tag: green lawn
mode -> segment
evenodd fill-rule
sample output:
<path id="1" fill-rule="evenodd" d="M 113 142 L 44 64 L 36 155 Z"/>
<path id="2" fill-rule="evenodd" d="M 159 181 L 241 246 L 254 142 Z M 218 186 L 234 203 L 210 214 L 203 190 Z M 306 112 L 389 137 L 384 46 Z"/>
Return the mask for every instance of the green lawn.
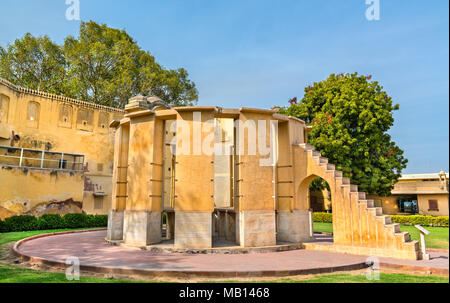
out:
<path id="1" fill-rule="evenodd" d="M 429 231 L 431 231 L 429 235 L 425 237 L 427 248 L 449 249 L 449 228 L 443 227 L 423 227 Z M 314 222 L 314 232 L 325 232 L 332 233 L 333 228 L 332 227 L 332 223 L 328 223 Z M 409 232 L 412 240 L 420 240 L 419 231 L 413 226 L 401 225 L 400 227 L 401 231 L 405 232 Z"/>
<path id="2" fill-rule="evenodd" d="M 379 280 L 368 280 L 364 274 L 352 275 L 354 274 L 331 274 L 319 275 L 303 279 L 281 278 L 276 280 L 256 281 L 250 282 L 253 283 L 325 283 L 449 283 L 449 278 L 445 277 L 427 276 L 417 276 L 404 274 L 390 273 L 380 273 Z M 220 282 L 231 283 L 238 282 L 240 281 L 222 281 Z"/>
<path id="3" fill-rule="evenodd" d="M 330 274 L 305 277 L 305 279 L 297 279 L 283 278 L 274 280 L 252 281 L 256 283 L 350 283 L 443 283 L 450 283 L 448 278 L 428 276 L 420 276 L 401 274 L 380 273 L 380 280 L 367 280 L 364 274 L 353 275 L 351 274 Z M 137 282 L 152 283 L 157 281 L 141 281 L 114 279 L 110 279 L 101 277 L 81 276 L 79 281 L 68 281 L 63 273 L 58 273 L 41 271 L 9 265 L 0 264 L 0 283 L 133 283 Z M 36 231 L 24 232 L 16 232 L 0 234 L 0 251 L 3 245 L 28 237 L 39 234 L 66 231 L 70 229 L 61 229 L 59 230 Z M 332 228 L 330 223 L 314 223 L 315 231 L 326 231 L 330 232 Z M 241 282 L 239 281 L 219 281 L 222 282 Z M 448 242 L 448 233 L 447 235 L 447 244 Z"/>

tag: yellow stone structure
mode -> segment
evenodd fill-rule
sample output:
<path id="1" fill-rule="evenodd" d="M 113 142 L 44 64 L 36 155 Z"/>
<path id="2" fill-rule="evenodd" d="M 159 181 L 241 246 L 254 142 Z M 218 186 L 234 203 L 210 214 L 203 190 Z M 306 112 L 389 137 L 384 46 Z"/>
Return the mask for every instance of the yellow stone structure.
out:
<path id="1" fill-rule="evenodd" d="M 109 127 L 110 121 L 122 118 L 124 114 L 122 110 L 20 87 L 0 78 L 0 219 L 15 215 L 28 214 L 39 216 L 48 213 L 61 213 L 85 212 L 93 214 L 105 214 L 109 211 L 111 203 L 114 133 Z"/>
<path id="2" fill-rule="evenodd" d="M 115 131 L 113 186 L 112 208 L 109 217 L 107 240 L 122 241 L 127 245 L 146 246 L 163 241 L 162 216 L 166 218 L 166 239 L 174 239 L 174 248 L 212 248 L 214 236 L 232 241 L 242 247 L 256 247 L 273 246 L 280 242 L 303 243 L 310 248 L 365 255 L 415 259 L 420 258 L 418 241 L 410 241 L 408 233 L 400 232 L 399 224 L 393 224 L 389 216 L 382 214 L 382 209 L 374 206 L 374 201 L 369 199 L 324 157 L 305 141 L 309 128 L 299 119 L 278 114 L 274 111 L 248 108 L 232 109 L 209 106 L 167 108 L 156 98 L 138 96 L 130 99 L 124 119 L 112 121 L 111 126 Z M 310 182 L 319 176 L 330 185 L 333 219 L 334 243 L 328 246 L 309 243 L 313 240 L 312 219 L 308 196 Z"/>

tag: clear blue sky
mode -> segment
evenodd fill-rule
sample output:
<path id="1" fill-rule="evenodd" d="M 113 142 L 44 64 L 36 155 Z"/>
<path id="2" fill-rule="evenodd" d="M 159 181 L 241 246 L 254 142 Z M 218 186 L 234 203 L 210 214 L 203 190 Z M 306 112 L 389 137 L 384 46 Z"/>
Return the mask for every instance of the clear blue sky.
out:
<path id="1" fill-rule="evenodd" d="M 369 21 L 365 18 L 366 0 L 279 0 L 236 1 L 228 0 L 164 0 L 158 1 L 80 0 L 82 21 L 92 20 L 126 30 L 145 49 L 150 51 L 161 64 L 168 68 L 185 67 L 200 92 L 199 105 L 217 105 L 227 107 L 254 107 L 269 108 L 274 105 L 286 105 L 289 98 L 302 97 L 305 86 L 324 79 L 331 73 L 357 72 L 366 75 L 371 74 L 400 105 L 400 110 L 395 115 L 395 125 L 390 132 L 395 141 L 404 150 L 409 163 L 405 173 L 423 173 L 449 169 L 449 0 L 418 1 L 410 0 L 381 0 L 380 21 Z M 4 46 L 29 32 L 36 36 L 46 34 L 60 44 L 67 35 L 77 35 L 79 22 L 65 20 L 66 0 L 0 0 L 0 45 Z"/>

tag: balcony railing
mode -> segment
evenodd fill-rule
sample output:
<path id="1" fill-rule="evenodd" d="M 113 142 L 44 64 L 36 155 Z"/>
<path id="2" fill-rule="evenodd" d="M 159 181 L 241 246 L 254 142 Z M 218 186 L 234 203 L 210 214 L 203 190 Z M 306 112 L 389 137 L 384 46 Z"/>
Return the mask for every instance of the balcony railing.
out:
<path id="1" fill-rule="evenodd" d="M 38 150 L 14 147 L 0 146 L 0 165 L 12 167 L 19 167 L 37 169 L 54 170 L 71 171 L 80 172 L 84 171 L 84 160 L 85 156 L 80 154 L 63 153 L 59 152 L 53 152 L 42 150 Z"/>

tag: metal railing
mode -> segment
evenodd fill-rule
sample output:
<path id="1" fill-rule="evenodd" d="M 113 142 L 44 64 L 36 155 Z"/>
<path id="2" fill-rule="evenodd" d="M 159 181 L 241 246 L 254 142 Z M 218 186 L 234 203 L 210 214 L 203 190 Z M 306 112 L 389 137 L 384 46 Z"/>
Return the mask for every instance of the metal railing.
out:
<path id="1" fill-rule="evenodd" d="M 12 167 L 34 168 L 37 169 L 56 170 L 73 171 L 80 172 L 84 171 L 84 160 L 85 156 L 80 154 L 63 153 L 59 152 L 53 152 L 42 150 L 38 150 L 14 147 L 0 146 L 0 165 L 4 165 Z"/>

